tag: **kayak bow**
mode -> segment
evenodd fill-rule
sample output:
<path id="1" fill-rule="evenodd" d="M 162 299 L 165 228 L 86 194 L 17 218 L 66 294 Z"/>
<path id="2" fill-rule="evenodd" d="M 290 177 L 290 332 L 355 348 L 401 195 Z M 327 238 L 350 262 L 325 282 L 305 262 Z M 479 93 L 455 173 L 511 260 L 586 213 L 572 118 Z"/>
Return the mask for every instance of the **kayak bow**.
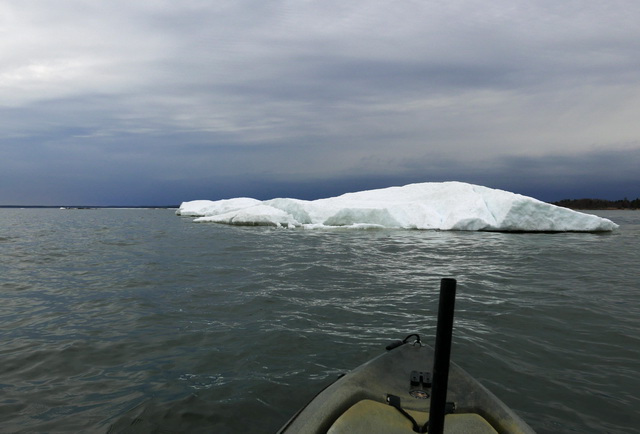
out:
<path id="1" fill-rule="evenodd" d="M 442 279 L 441 284 L 435 350 L 423 344 L 417 334 L 411 334 L 404 339 L 388 346 L 386 352 L 346 374 L 322 391 L 286 423 L 279 433 L 320 434 L 356 434 L 360 433 L 375 434 L 426 432 L 430 434 L 487 433 L 514 433 L 531 434 L 535 432 L 518 415 L 460 367 L 450 361 L 451 340 L 456 283 L 455 279 Z"/>

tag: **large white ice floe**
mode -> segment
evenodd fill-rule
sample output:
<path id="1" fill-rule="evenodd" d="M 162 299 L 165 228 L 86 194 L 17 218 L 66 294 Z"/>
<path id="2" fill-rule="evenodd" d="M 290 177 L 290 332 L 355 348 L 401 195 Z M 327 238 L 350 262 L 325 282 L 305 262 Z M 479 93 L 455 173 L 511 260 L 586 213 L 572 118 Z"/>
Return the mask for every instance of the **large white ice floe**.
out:
<path id="1" fill-rule="evenodd" d="M 196 222 L 211 222 L 235 225 L 266 225 L 282 227 L 303 227 L 307 228 L 340 227 L 364 228 L 368 227 L 439 230 L 550 232 L 576 231 L 583 232 L 613 231 L 618 225 L 607 219 L 548 204 L 533 198 L 505 191 L 459 182 L 423 183 L 346 194 L 336 197 L 309 201 L 296 199 L 280 198 L 263 201 L 247 198 L 239 198 L 215 201 L 202 200 L 183 202 L 177 211 L 177 215 L 197 217 Z"/>

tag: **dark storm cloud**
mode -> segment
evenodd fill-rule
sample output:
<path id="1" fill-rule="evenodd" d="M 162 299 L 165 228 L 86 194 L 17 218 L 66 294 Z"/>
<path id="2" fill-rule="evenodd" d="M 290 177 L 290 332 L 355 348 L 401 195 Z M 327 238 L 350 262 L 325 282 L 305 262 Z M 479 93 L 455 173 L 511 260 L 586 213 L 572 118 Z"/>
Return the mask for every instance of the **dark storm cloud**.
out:
<path id="1" fill-rule="evenodd" d="M 596 189 L 599 181 L 614 186 L 620 195 L 633 195 L 636 183 L 627 163 L 640 147 L 640 127 L 635 119 L 640 108 L 640 30 L 636 24 L 640 6 L 630 1 L 566 3 L 552 2 L 402 2 L 390 8 L 386 2 L 370 1 L 306 3 L 190 0 L 182 2 L 68 2 L 54 6 L 42 0 L 3 5 L 0 74 L 0 203 L 32 203 L 46 196 L 50 201 L 147 202 L 151 197 L 164 203 L 193 197 L 198 192 L 212 198 L 234 195 L 286 195 L 286 191 L 311 196 L 409 182 L 457 179 L 523 192 L 566 191 L 574 184 Z"/>

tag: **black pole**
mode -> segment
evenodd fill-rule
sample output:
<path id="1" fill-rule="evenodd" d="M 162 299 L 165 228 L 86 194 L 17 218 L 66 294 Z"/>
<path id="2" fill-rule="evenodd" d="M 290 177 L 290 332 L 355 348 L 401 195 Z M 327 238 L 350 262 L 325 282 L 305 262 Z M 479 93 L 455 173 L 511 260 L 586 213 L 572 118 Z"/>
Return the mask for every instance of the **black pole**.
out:
<path id="1" fill-rule="evenodd" d="M 455 301 L 456 289 L 456 280 L 451 278 L 445 278 L 441 280 L 436 337 L 434 353 L 434 360 L 432 384 L 432 392 L 428 425 L 428 434 L 443 434 L 450 358 Z"/>

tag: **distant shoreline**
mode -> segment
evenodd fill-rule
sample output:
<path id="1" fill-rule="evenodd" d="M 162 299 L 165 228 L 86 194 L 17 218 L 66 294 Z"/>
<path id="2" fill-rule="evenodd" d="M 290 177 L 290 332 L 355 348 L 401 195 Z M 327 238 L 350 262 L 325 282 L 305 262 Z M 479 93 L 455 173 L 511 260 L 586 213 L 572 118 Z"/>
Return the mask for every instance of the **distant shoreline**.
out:
<path id="1" fill-rule="evenodd" d="M 566 199 L 559 201 L 550 203 L 557 206 L 578 210 L 636 210 L 640 209 L 640 197 L 630 201 L 629 199 L 625 198 L 625 199 L 614 201 L 599 199 Z"/>
<path id="2" fill-rule="evenodd" d="M 548 203 L 554 205 L 575 210 L 640 210 L 640 198 L 630 200 L 626 199 L 612 201 L 601 199 L 565 199 L 558 201 Z M 50 209 L 73 210 L 110 209 L 178 209 L 180 205 L 146 206 L 130 206 L 120 205 L 98 206 L 75 206 L 53 205 L 0 205 L 0 209 Z"/>
<path id="3" fill-rule="evenodd" d="M 128 206 L 124 205 L 104 206 L 72 206 L 50 205 L 52 206 L 44 205 L 0 205 L 0 209 L 50 209 L 73 210 L 81 210 L 104 209 L 175 209 L 179 208 L 179 205 L 160 206 Z"/>

